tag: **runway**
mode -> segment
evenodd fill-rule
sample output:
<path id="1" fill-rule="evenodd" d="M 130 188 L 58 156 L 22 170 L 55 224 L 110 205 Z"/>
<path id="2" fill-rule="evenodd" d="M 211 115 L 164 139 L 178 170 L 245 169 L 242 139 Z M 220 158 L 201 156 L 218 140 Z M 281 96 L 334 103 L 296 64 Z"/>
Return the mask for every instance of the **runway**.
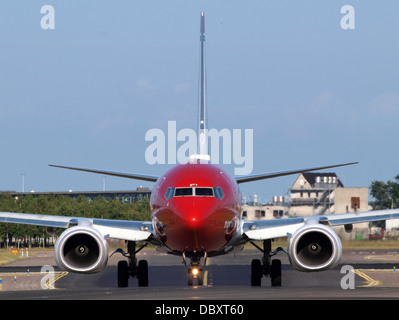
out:
<path id="1" fill-rule="evenodd" d="M 56 266 L 52 252 L 41 252 L 28 259 L 0 267 L 0 277 L 2 281 L 0 299 L 25 300 L 33 299 L 78 300 L 183 300 L 256 300 L 279 299 L 395 299 L 399 298 L 399 252 L 390 250 L 354 250 L 344 251 L 342 260 L 339 266 L 331 270 L 313 273 L 305 273 L 294 270 L 289 263 L 287 256 L 280 252 L 277 257 L 282 260 L 282 287 L 270 287 L 270 279 L 263 278 L 261 287 L 250 287 L 250 263 L 253 258 L 261 258 L 257 250 L 246 250 L 236 255 L 227 255 L 209 259 L 204 267 L 205 273 L 204 286 L 187 287 L 186 268 L 182 263 L 181 258 L 158 253 L 152 250 L 148 250 L 138 255 L 138 259 L 147 259 L 149 266 L 149 288 L 138 288 L 135 279 L 129 280 L 129 288 L 117 288 L 116 278 L 117 262 L 123 256 L 113 256 L 104 270 L 100 273 L 86 275 L 61 272 Z M 50 273 L 44 273 L 53 267 L 52 280 L 48 287 L 42 288 L 43 277 L 49 277 Z M 346 272 L 343 266 L 353 267 L 353 274 Z M 344 288 L 350 286 L 353 277 L 353 288 Z"/>

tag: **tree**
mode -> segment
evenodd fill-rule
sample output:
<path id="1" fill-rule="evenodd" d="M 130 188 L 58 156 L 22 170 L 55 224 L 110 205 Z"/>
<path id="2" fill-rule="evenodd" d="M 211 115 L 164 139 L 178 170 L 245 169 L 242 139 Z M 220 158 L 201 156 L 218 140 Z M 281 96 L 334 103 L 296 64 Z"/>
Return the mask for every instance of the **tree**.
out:
<path id="1" fill-rule="evenodd" d="M 134 203 L 126 203 L 116 198 L 108 201 L 103 197 L 99 197 L 94 200 L 88 200 L 84 195 L 79 195 L 76 200 L 70 197 L 62 195 L 39 195 L 38 197 L 30 195 L 14 198 L 9 194 L 0 194 L 0 211 L 63 216 L 112 219 L 133 220 L 150 220 L 150 208 L 149 199 L 144 199 Z M 24 243 L 28 243 L 32 237 L 48 237 L 45 227 L 40 227 L 32 225 L 23 225 L 8 223 L 0 223 L 0 236 L 5 242 L 7 238 L 22 239 Z M 60 229 L 56 233 L 58 236 L 64 230 Z"/>
<path id="2" fill-rule="evenodd" d="M 397 175 L 394 181 L 388 180 L 388 182 L 386 183 L 382 181 L 373 181 L 370 187 L 370 192 L 375 201 L 372 202 L 373 209 L 378 210 L 384 209 L 397 208 L 399 204 L 399 175 Z"/>

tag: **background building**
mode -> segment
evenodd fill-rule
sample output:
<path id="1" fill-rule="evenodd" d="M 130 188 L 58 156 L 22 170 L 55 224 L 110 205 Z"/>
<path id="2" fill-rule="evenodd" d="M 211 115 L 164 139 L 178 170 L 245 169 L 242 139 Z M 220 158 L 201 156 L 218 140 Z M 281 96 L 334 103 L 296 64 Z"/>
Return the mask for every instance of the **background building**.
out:
<path id="1" fill-rule="evenodd" d="M 368 203 L 368 188 L 364 187 L 360 188 L 345 188 L 343 184 L 335 173 L 303 173 L 298 177 L 290 190 L 291 195 L 289 204 L 288 215 L 292 217 L 318 215 L 342 213 L 350 213 L 370 210 Z M 341 238 L 349 239 L 362 238 L 367 238 L 369 235 L 369 223 L 362 223 L 353 225 L 353 230 L 349 234 L 345 231 L 343 226 L 337 227 L 333 228 Z"/>
<path id="2" fill-rule="evenodd" d="M 276 219 L 286 217 L 288 216 L 288 205 L 285 201 L 285 198 L 282 196 L 275 196 L 272 203 L 262 204 L 257 201 L 250 201 L 242 205 L 242 215 L 244 220 L 253 220 Z M 254 199 L 258 199 L 255 196 Z"/>
<path id="3" fill-rule="evenodd" d="M 372 210 L 368 204 L 368 188 L 345 188 L 343 184 L 335 173 L 302 173 L 298 177 L 289 191 L 290 197 L 278 196 L 273 197 L 272 203 L 264 204 L 259 204 L 255 195 L 251 201 L 242 206 L 242 213 L 244 220 L 271 219 L 276 219 L 290 217 L 298 217 L 342 213 L 349 213 Z M 361 223 L 353 225 L 353 229 L 351 233 L 346 232 L 343 226 L 333 228 L 339 236 L 344 239 L 361 239 L 368 238 L 370 233 L 369 223 Z"/>
<path id="4" fill-rule="evenodd" d="M 368 203 L 368 188 L 345 188 L 340 180 L 335 173 L 304 173 L 299 176 L 290 190 L 291 198 L 289 212 L 289 216 L 293 217 L 300 216 L 319 215 L 335 213 L 343 213 L 369 210 Z"/>

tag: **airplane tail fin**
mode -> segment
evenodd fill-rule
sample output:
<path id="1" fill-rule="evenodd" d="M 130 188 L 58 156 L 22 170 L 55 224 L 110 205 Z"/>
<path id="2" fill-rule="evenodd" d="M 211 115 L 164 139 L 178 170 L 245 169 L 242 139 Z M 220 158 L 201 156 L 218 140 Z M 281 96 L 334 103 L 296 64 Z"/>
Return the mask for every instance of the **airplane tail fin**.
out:
<path id="1" fill-rule="evenodd" d="M 199 154 L 203 155 L 208 154 L 207 131 L 206 96 L 206 81 L 205 58 L 205 19 L 203 11 L 201 14 L 200 27 L 200 61 L 199 84 L 199 111 L 198 132 Z"/>
<path id="2" fill-rule="evenodd" d="M 200 60 L 199 83 L 199 97 L 198 120 L 198 143 L 197 154 L 189 157 L 194 160 L 197 159 L 201 160 L 210 161 L 210 158 L 208 150 L 208 142 L 207 119 L 206 96 L 206 74 L 205 51 L 205 17 L 204 12 L 201 12 L 200 21 Z"/>

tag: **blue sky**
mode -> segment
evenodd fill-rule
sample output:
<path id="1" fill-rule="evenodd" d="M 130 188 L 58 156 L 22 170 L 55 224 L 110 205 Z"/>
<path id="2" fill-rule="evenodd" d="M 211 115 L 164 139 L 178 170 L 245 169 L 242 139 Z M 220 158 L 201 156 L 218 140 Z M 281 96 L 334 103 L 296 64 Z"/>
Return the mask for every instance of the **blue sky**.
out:
<path id="1" fill-rule="evenodd" d="M 195 128 L 197 119 L 199 55 L 199 17 L 202 10 L 206 16 L 207 83 L 209 127 L 219 129 L 254 129 L 254 174 L 355 161 L 360 161 L 359 165 L 334 170 L 347 187 L 368 187 L 373 180 L 388 180 L 399 174 L 399 149 L 397 145 L 399 110 L 399 47 L 397 36 L 399 29 L 399 3 L 395 1 L 276 1 L 251 0 L 189 1 L 60 1 L 2 0 L 0 4 L 0 147 L 1 153 L 0 190 L 22 190 L 22 174 L 25 174 L 25 191 L 103 190 L 103 177 L 47 167 L 49 163 L 127 172 L 160 175 L 171 166 L 146 164 L 144 154 L 149 144 L 144 138 L 147 131 L 156 127 L 166 132 L 168 120 L 176 121 L 178 129 Z M 240 185 L 246 197 L 255 192 L 264 200 L 285 194 L 297 177 L 293 176 Z M 140 185 L 152 187 L 152 183 L 107 177 L 106 190 L 134 189 Z M 341 6 L 351 4 L 355 10 L 355 30 L 341 29 Z M 52 5 L 55 11 L 55 30 L 42 30 L 40 23 L 43 15 L 40 10 L 43 5 Z M 233 173 L 233 166 L 226 166 L 228 172 Z"/>

